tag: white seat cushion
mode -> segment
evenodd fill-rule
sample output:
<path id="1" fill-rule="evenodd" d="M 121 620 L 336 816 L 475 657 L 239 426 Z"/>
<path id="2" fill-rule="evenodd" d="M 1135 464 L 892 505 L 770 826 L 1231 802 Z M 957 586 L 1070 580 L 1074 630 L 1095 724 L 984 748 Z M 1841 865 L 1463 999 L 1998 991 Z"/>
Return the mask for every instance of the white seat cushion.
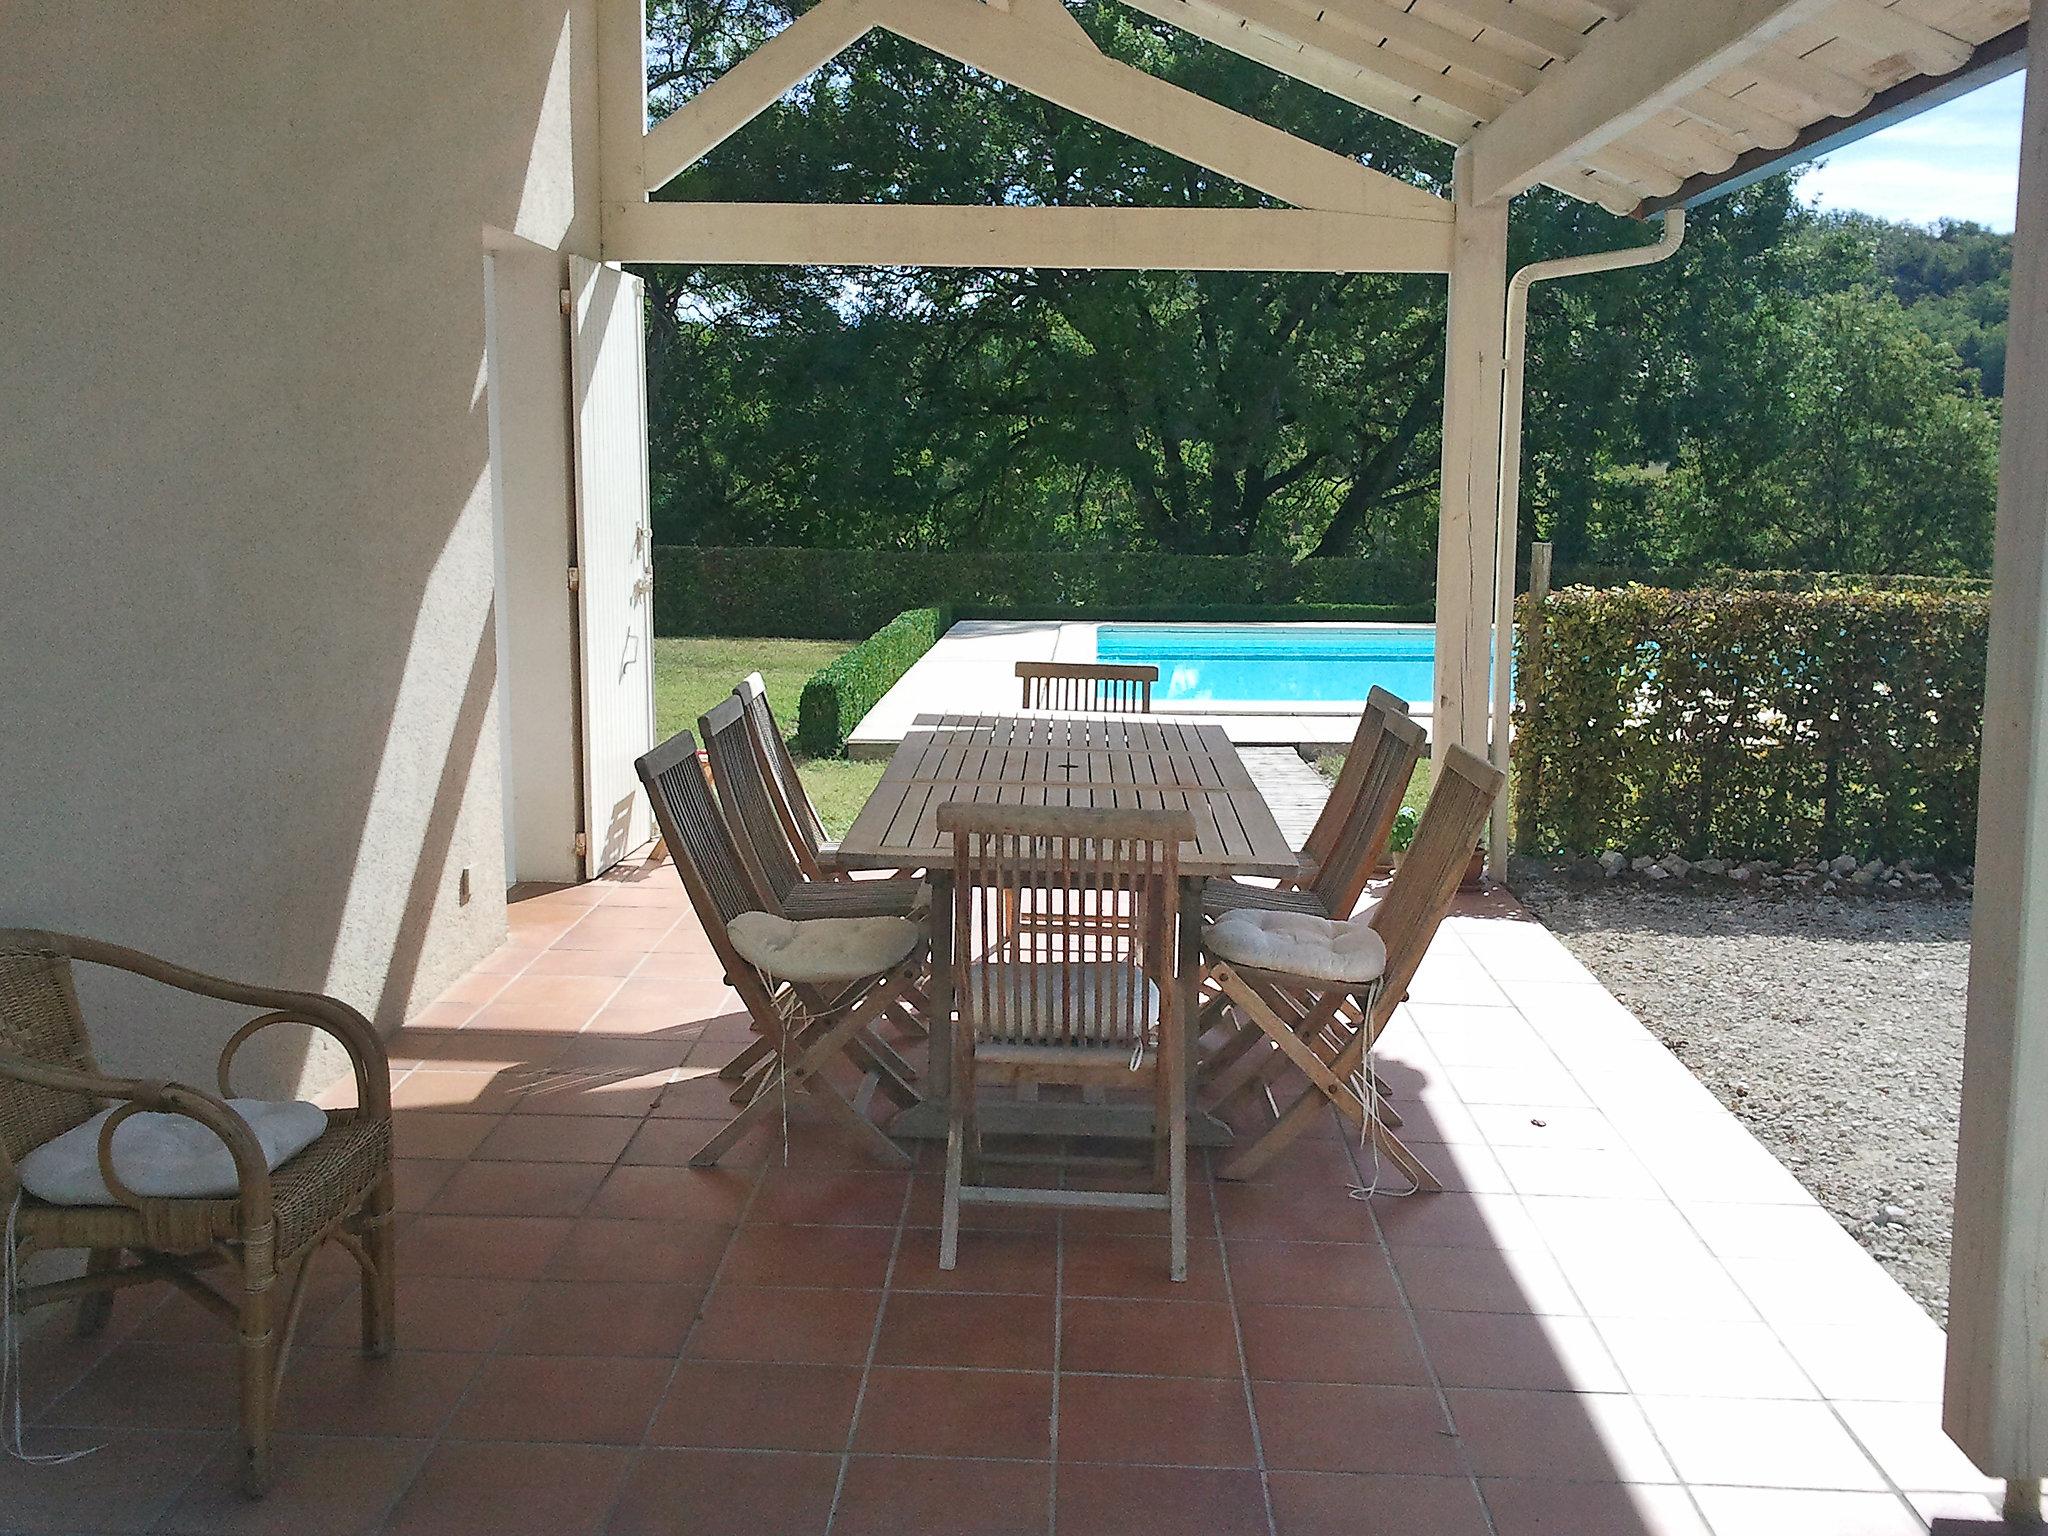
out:
<path id="1" fill-rule="evenodd" d="M 1055 963 L 995 966 L 976 963 L 968 967 L 958 1006 L 973 1013 L 978 1037 L 1028 1044 L 1034 1031 L 1056 1032 L 1069 1022 L 1078 1044 L 1100 1042 L 1110 1023 L 1106 1010 L 1116 1008 L 1115 1027 L 1124 1037 L 1118 1047 L 1127 1053 L 1136 1038 L 1127 1011 L 1134 1002 L 1147 1039 L 1157 1028 L 1160 1006 L 1158 987 L 1124 960 L 1105 964 L 1079 963 L 1070 968 Z M 1071 1004 L 1067 996 L 1070 977 L 1073 983 Z"/>
<path id="2" fill-rule="evenodd" d="M 1206 930 L 1203 943 L 1215 956 L 1232 963 L 1286 975 L 1329 982 L 1359 984 L 1377 979 L 1384 971 L 1387 956 L 1384 941 L 1365 918 L 1336 921 L 1293 911 L 1237 909 L 1218 917 Z"/>
<path id="3" fill-rule="evenodd" d="M 914 922 L 895 916 L 820 918 L 793 921 L 760 910 L 741 914 L 728 923 L 728 934 L 742 958 L 770 977 L 800 984 L 846 983 L 879 975 L 898 965 L 916 949 L 923 932 Z"/>
<path id="4" fill-rule="evenodd" d="M 113 1132 L 111 1152 L 116 1177 L 137 1195 L 148 1198 L 218 1199 L 236 1197 L 240 1188 L 232 1155 L 216 1133 L 195 1120 L 173 1113 L 140 1112 L 124 1120 Z M 99 1167 L 98 1148 L 103 1124 L 114 1111 L 109 1108 L 26 1154 L 16 1166 L 23 1188 L 38 1199 L 54 1205 L 105 1206 L 122 1203 L 111 1193 Z M 273 1170 L 319 1138 L 326 1129 L 327 1114 L 313 1103 L 234 1098 L 227 1104 L 249 1127 Z"/>

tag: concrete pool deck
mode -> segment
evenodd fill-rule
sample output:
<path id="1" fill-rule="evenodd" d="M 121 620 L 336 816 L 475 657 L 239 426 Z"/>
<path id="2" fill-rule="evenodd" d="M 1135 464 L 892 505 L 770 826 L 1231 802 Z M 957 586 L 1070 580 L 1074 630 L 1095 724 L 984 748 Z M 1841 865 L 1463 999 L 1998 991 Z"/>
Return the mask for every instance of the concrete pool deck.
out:
<path id="1" fill-rule="evenodd" d="M 865 716 L 848 739 L 848 755 L 857 758 L 889 757 L 920 714 L 1015 711 L 1020 697 L 1013 667 L 1020 660 L 1095 661 L 1097 625 L 1093 622 L 980 620 L 957 622 Z M 1339 704 L 1310 708 L 1296 703 L 1267 708 L 1162 704 L 1155 700 L 1155 714 L 1184 716 L 1222 724 L 1236 745 L 1340 750 L 1348 744 L 1357 724 L 1358 709 Z M 1424 707 L 1411 711 L 1427 727 L 1429 711 Z"/>

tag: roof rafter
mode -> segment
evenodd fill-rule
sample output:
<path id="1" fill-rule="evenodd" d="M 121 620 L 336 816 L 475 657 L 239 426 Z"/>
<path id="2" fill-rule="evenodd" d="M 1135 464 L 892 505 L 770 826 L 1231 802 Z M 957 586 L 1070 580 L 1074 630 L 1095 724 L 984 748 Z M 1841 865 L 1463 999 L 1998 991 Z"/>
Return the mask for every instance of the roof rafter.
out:
<path id="1" fill-rule="evenodd" d="M 1545 82 L 1475 134 L 1467 146 L 1474 196 L 1483 201 L 1511 196 L 1614 143 L 1637 126 L 1754 57 L 1772 41 L 1826 7 L 1827 0 L 1646 0 L 1627 16 L 1598 27 L 1576 58 L 1545 71 Z"/>

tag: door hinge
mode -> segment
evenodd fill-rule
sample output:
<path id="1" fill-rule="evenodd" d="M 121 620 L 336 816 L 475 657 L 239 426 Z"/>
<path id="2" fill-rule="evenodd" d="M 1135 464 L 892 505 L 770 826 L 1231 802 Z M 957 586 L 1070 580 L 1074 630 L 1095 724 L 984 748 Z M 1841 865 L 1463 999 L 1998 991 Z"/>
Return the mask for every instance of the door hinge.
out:
<path id="1" fill-rule="evenodd" d="M 571 592 L 580 590 L 580 567 L 572 566 L 567 570 L 567 587 Z"/>
<path id="2" fill-rule="evenodd" d="M 573 297 L 572 290 L 566 287 L 559 290 L 559 301 L 561 313 L 565 316 L 571 315 L 573 310 Z"/>
<path id="3" fill-rule="evenodd" d="M 588 857 L 589 847 L 589 842 L 587 833 L 578 832 L 574 840 L 572 852 L 579 860 Z"/>

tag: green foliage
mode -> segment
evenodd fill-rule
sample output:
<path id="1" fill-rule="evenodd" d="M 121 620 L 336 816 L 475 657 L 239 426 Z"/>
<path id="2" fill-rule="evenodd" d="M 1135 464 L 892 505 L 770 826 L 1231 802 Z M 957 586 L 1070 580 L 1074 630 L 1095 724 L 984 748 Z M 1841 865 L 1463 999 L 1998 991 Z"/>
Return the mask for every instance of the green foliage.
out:
<path id="1" fill-rule="evenodd" d="M 806 681 L 799 704 L 795 742 L 800 751 L 814 757 L 837 757 L 856 724 L 935 642 L 953 621 L 944 607 L 907 610 Z"/>
<path id="2" fill-rule="evenodd" d="M 1689 857 L 1905 856 L 1957 864 L 1973 858 L 1989 598 L 1964 592 L 1672 590 L 1633 586 L 1611 590 L 1569 588 L 1551 595 L 1538 620 L 1525 598 L 1517 638 L 1516 786 L 1519 846 L 1527 852 L 1679 852 Z"/>
<path id="3" fill-rule="evenodd" d="M 1385 620 L 1384 604 L 1426 620 L 1435 571 L 1428 561 L 1332 560 L 1297 563 L 1278 557 L 1173 556 L 1160 553 L 864 550 L 672 546 L 656 548 L 656 630 L 662 634 L 771 634 L 852 639 L 867 634 L 897 612 L 937 603 L 974 615 L 1145 618 L 1227 618 L 1219 609 L 1262 610 L 1278 605 L 1368 606 L 1358 613 L 1334 611 L 1297 616 Z"/>
<path id="4" fill-rule="evenodd" d="M 1916 326 L 1953 347 L 1966 368 L 1974 371 L 1984 395 L 2002 398 L 2011 282 L 2012 237 L 1968 221 L 1942 220 L 1929 227 L 1892 223 L 1851 213 L 1840 217 L 1843 230 L 1868 246 L 1879 277 L 1890 288 Z"/>

